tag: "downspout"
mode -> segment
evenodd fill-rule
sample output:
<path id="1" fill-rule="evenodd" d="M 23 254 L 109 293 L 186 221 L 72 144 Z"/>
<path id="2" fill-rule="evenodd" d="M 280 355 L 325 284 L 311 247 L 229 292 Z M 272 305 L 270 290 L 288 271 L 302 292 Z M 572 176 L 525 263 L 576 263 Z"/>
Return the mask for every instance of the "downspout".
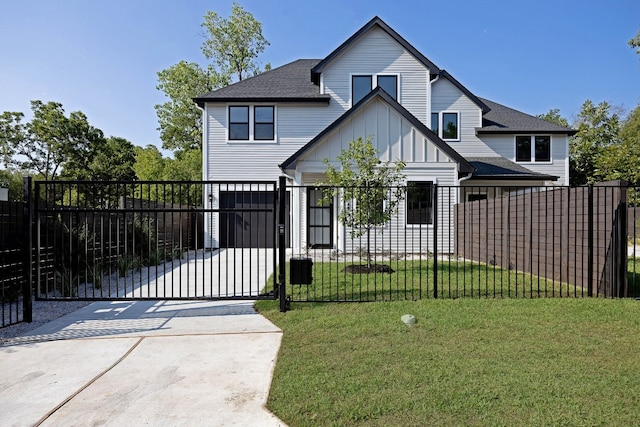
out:
<path id="1" fill-rule="evenodd" d="M 197 107 L 202 110 L 202 124 L 203 128 L 202 137 L 202 180 L 206 182 L 209 178 L 208 159 L 208 127 L 206 109 L 206 104 L 202 107 L 196 103 Z M 208 216 L 210 220 L 205 222 L 205 246 L 209 248 L 214 248 L 214 238 L 213 231 L 214 215 L 211 211 Z M 213 199 L 212 188 L 207 189 L 207 185 L 203 183 L 202 199 L 202 205 L 211 209 L 213 208 Z"/>

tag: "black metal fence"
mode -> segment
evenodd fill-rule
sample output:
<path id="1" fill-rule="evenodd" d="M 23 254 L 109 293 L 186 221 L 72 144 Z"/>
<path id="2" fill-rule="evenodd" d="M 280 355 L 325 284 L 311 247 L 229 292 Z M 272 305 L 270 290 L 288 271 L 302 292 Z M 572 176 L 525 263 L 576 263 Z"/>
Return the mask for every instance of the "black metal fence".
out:
<path id="1" fill-rule="evenodd" d="M 27 292 L 28 298 L 24 298 L 25 287 L 27 286 L 28 264 L 28 258 L 25 235 L 24 209 L 25 205 L 19 202 L 0 201 L 0 291 L 2 327 L 8 326 L 25 320 L 31 321 L 30 305 L 31 297 Z"/>
<path id="2" fill-rule="evenodd" d="M 617 182 L 575 188 L 557 187 L 447 186 L 428 184 L 414 188 L 384 188 L 382 201 L 342 200 L 339 196 L 327 201 L 326 190 L 313 186 L 289 187 L 300 215 L 292 229 L 287 296 L 292 301 L 366 301 L 472 297 L 477 298 L 604 297 L 638 296 L 640 288 L 636 255 L 640 256 L 639 215 L 634 206 L 636 189 Z M 401 190 L 401 200 L 392 216 L 376 224 L 366 224 L 368 220 L 376 221 L 376 216 L 370 215 L 355 223 L 347 223 L 341 213 L 344 209 L 353 211 L 358 203 L 372 203 L 366 210 L 382 210 L 396 190 Z M 345 194 L 345 189 L 333 189 L 329 194 Z"/>
<path id="3" fill-rule="evenodd" d="M 34 287 L 36 299 L 72 299 L 95 300 L 128 299 L 239 299 L 274 298 L 273 285 L 266 284 L 275 267 L 275 183 L 253 182 L 140 182 L 36 181 L 34 188 Z"/>
<path id="4" fill-rule="evenodd" d="M 547 187 L 448 186 L 420 183 L 404 187 L 355 191 L 347 201 L 344 189 L 319 188 L 314 186 L 287 186 L 284 178 L 279 182 L 83 182 L 61 181 L 25 183 L 25 204 L 1 204 L 0 283 L 4 326 L 31 318 L 31 297 L 25 297 L 32 289 L 36 299 L 93 300 L 132 299 L 233 299 L 280 298 L 281 309 L 285 310 L 289 301 L 366 301 L 450 298 L 627 297 L 640 295 L 640 208 L 636 207 L 637 189 L 615 182 L 575 188 Z M 390 199 L 400 196 L 396 206 Z"/>

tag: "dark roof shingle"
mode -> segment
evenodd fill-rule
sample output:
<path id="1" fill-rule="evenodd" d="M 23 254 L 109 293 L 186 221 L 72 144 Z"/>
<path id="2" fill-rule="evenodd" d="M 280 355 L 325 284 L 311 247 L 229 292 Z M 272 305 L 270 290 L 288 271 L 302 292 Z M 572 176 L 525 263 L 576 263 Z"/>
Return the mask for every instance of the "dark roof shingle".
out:
<path id="1" fill-rule="evenodd" d="M 309 78 L 310 70 L 321 60 L 315 59 L 300 59 L 282 66 L 235 83 L 217 90 L 212 91 L 193 99 L 202 107 L 205 102 L 258 102 L 262 101 L 277 102 L 329 102 L 330 96 L 325 94 L 321 95 L 318 86 L 311 83 Z"/>
<path id="2" fill-rule="evenodd" d="M 572 135 L 576 133 L 576 130 L 555 124 L 516 110 L 486 99 L 478 98 L 491 109 L 483 115 L 483 120 L 482 127 L 477 129 L 477 134 L 504 133 L 519 133 L 523 132 L 530 133 L 546 133 L 567 134 Z"/>
<path id="3" fill-rule="evenodd" d="M 471 178 L 480 179 L 500 179 L 507 178 L 517 180 L 558 180 L 558 176 L 549 175 L 531 171 L 523 166 L 513 162 L 503 157 L 466 157 L 466 159 L 475 169 Z"/>

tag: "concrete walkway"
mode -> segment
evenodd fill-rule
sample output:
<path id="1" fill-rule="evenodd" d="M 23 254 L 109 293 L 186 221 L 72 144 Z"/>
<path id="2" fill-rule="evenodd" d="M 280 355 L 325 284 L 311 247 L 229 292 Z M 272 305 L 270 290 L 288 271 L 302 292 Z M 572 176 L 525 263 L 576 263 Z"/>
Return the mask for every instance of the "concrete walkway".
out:
<path id="1" fill-rule="evenodd" d="M 0 346 L 0 426 L 7 426 L 254 426 L 285 426 L 264 408 L 282 335 L 281 330 L 255 312 L 252 301 L 121 301 L 117 302 L 96 302 L 34 330 L 11 343 Z"/>

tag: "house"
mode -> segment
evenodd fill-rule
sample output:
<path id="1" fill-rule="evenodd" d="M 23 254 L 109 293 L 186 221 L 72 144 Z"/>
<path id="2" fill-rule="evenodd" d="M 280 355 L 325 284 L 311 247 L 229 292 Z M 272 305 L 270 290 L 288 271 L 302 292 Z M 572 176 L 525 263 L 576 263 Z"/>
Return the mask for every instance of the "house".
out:
<path id="1" fill-rule="evenodd" d="M 353 139 L 370 137 L 382 160 L 403 160 L 407 165 L 404 172 L 412 188 L 399 211 L 400 227 L 424 230 L 425 236 L 433 232 L 432 215 L 420 213 L 432 209 L 430 188 L 436 183 L 440 186 L 459 186 L 438 209 L 446 209 L 457 202 L 488 197 L 480 186 L 511 185 L 516 186 L 569 185 L 568 139 L 575 131 L 540 119 L 477 96 L 446 71 L 438 67 L 377 16 L 369 22 L 323 59 L 301 59 L 193 99 L 203 110 L 203 176 L 205 180 L 223 181 L 276 180 L 284 174 L 290 185 L 291 243 L 292 248 L 322 247 L 346 250 L 354 245 L 335 219 L 335 206 L 318 206 L 319 191 L 311 187 L 300 190 L 298 186 L 310 186 L 322 180 L 325 168 L 322 159 L 334 159 Z M 252 197 L 239 197 L 245 190 L 234 187 L 233 196 L 223 188 L 214 190 L 206 198 L 212 208 L 227 208 L 232 198 L 234 206 L 255 207 L 258 202 Z M 238 245 L 225 237 L 226 220 L 216 214 L 206 227 L 210 247 Z M 439 226 L 450 227 L 450 221 L 445 221 Z M 451 242 L 442 246 L 451 249 Z"/>

